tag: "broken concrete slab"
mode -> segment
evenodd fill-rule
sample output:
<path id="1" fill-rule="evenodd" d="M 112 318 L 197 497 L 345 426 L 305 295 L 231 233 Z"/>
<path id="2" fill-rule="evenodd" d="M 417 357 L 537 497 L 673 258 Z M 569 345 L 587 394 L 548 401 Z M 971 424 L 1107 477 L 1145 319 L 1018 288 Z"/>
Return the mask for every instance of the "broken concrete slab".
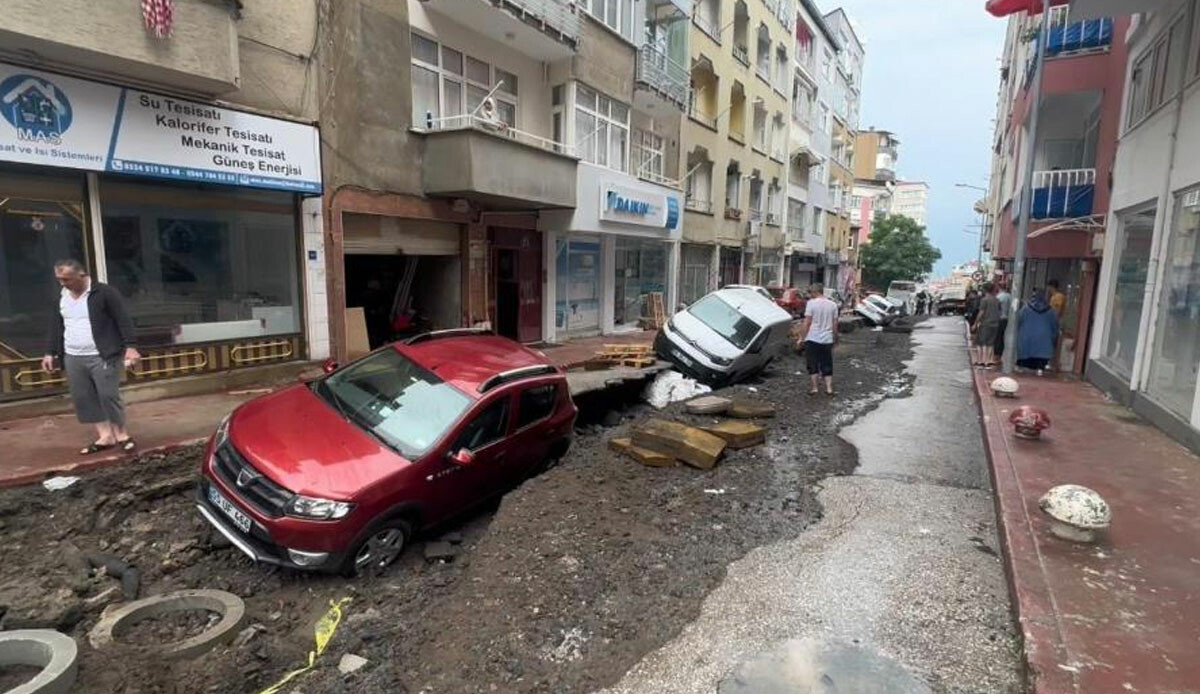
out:
<path id="1" fill-rule="evenodd" d="M 346 653 L 341 658 L 338 664 L 338 671 L 344 675 L 352 673 L 360 669 L 369 663 L 366 658 L 350 653 Z"/>
<path id="2" fill-rule="evenodd" d="M 726 412 L 733 403 L 731 399 L 713 395 L 707 395 L 695 398 L 686 402 L 684 406 L 687 412 L 694 414 L 720 414 Z"/>
<path id="3" fill-rule="evenodd" d="M 677 422 L 654 418 L 640 423 L 632 428 L 632 443 L 637 446 L 653 450 L 680 460 L 691 466 L 703 469 L 710 469 L 715 466 L 726 446 L 725 441 L 719 437 L 699 429 Z"/>
<path id="4" fill-rule="evenodd" d="M 609 441 L 609 447 L 638 461 L 645 465 L 652 467 L 671 467 L 675 465 L 675 459 L 668 455 L 646 448 L 634 445 L 631 438 L 614 438 Z"/>
<path id="5" fill-rule="evenodd" d="M 725 420 L 713 425 L 700 427 L 706 431 L 720 437 L 725 440 L 729 448 L 738 449 L 750 447 L 765 443 L 767 428 L 742 420 Z"/>
<path id="6" fill-rule="evenodd" d="M 729 409 L 726 413 L 729 416 L 743 419 L 770 418 L 775 416 L 776 410 L 774 406 L 768 403 L 748 400 L 735 400 Z"/>

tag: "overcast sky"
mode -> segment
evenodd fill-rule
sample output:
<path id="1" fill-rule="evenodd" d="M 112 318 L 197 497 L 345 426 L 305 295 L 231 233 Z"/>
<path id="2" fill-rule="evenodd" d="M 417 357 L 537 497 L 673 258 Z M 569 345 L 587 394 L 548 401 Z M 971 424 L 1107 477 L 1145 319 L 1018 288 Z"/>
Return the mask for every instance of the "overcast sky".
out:
<path id="1" fill-rule="evenodd" d="M 816 0 L 824 13 L 843 6 L 854 22 L 866 49 L 860 129 L 872 127 L 894 131 L 900 140 L 898 174 L 905 179 L 926 181 L 930 186 L 928 235 L 944 256 L 935 268 L 935 274 L 945 274 L 953 265 L 976 257 L 978 237 L 965 234 L 964 229 L 977 230 L 978 219 L 971 207 L 983 194 L 979 191 L 954 187 L 959 182 L 986 187 L 990 166 L 990 147 L 1005 23 L 986 14 L 981 0 Z"/>

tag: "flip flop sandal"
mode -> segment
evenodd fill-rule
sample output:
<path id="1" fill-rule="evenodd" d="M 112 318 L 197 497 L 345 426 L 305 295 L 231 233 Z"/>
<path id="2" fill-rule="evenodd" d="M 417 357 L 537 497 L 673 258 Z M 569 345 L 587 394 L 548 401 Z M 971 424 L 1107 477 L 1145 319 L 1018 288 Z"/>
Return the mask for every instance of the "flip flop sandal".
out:
<path id="1" fill-rule="evenodd" d="M 132 438 L 122 441 L 118 441 L 116 445 L 120 447 L 123 452 L 129 453 L 135 451 L 137 447 L 136 442 Z"/>
<path id="2" fill-rule="evenodd" d="M 117 444 L 100 444 L 93 442 L 93 443 L 84 448 L 79 451 L 79 455 L 83 456 L 90 455 L 116 447 Z"/>

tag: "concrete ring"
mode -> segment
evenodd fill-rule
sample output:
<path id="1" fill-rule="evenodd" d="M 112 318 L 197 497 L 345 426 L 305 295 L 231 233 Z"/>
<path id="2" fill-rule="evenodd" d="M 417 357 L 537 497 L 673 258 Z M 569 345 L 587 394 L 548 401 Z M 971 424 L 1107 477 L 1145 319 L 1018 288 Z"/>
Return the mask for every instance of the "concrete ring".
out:
<path id="1" fill-rule="evenodd" d="M 31 629 L 0 632 L 0 666 L 23 665 L 41 667 L 42 671 L 31 680 L 10 690 L 5 694 L 64 694 L 72 689 L 76 681 L 78 648 L 74 639 L 56 631 L 44 629 Z"/>
<path id="2" fill-rule="evenodd" d="M 112 645 L 124 631 L 137 622 L 172 612 L 195 610 L 207 610 L 220 614 L 222 619 L 218 623 L 196 635 L 180 641 L 152 647 L 148 649 L 167 659 L 188 659 L 201 655 L 219 644 L 232 640 L 245 620 L 245 604 L 239 597 L 228 592 L 216 590 L 181 590 L 150 597 L 106 610 L 89 634 L 89 642 L 98 650 Z"/>

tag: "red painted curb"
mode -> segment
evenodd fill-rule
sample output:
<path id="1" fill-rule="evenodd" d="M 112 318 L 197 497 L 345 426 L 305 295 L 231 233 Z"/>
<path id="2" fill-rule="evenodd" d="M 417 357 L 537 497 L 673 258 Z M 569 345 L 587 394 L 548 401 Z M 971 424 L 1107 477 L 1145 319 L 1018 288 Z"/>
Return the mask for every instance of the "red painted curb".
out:
<path id="1" fill-rule="evenodd" d="M 1079 694 L 1079 684 L 1075 675 L 1058 667 L 1059 663 L 1070 662 L 1053 597 L 1043 565 L 1028 504 L 1009 451 L 1010 440 L 1000 408 L 990 388 L 989 377 L 993 372 L 974 371 L 973 376 L 983 438 L 993 490 L 1000 543 L 1014 616 L 1021 631 L 1023 660 L 1027 689 L 1034 694 Z"/>
<path id="2" fill-rule="evenodd" d="M 141 457 L 150 454 L 165 453 L 207 441 L 207 436 L 138 450 L 132 454 L 115 454 L 102 457 L 83 459 L 79 461 L 54 468 L 4 477 L 0 475 L 0 489 L 22 486 L 37 483 L 55 476 L 76 475 L 133 462 Z"/>

